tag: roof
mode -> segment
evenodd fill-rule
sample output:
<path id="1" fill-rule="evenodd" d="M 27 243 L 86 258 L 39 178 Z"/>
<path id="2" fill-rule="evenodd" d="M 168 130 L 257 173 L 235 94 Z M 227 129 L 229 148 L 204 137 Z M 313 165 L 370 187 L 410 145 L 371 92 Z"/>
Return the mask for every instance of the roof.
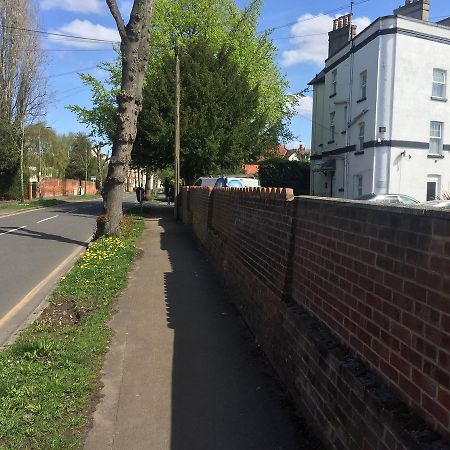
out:
<path id="1" fill-rule="evenodd" d="M 315 78 L 308 83 L 308 85 L 312 85 L 320 83 L 325 81 L 325 70 L 323 70 L 318 74 L 316 74 Z"/>

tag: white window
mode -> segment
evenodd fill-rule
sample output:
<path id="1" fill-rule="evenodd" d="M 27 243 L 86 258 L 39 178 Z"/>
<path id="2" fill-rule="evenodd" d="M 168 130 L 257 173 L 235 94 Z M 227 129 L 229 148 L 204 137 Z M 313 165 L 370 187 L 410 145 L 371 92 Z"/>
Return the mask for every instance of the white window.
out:
<path id="1" fill-rule="evenodd" d="M 443 122 L 436 122 L 432 121 L 430 127 L 430 137 L 429 154 L 438 155 L 442 153 L 443 147 Z"/>
<path id="2" fill-rule="evenodd" d="M 365 71 L 360 74 L 360 98 L 361 100 L 366 99 L 367 89 L 367 71 Z"/>
<path id="3" fill-rule="evenodd" d="M 363 194 L 363 176 L 361 175 L 355 175 L 354 183 L 354 187 L 355 197 L 357 198 L 362 196 Z"/>
<path id="4" fill-rule="evenodd" d="M 337 91 L 337 69 L 336 69 L 332 71 L 331 88 L 331 95 L 336 95 Z"/>
<path id="5" fill-rule="evenodd" d="M 431 175 L 427 177 L 427 187 L 426 200 L 428 201 L 438 199 L 440 196 L 440 176 L 436 175 Z"/>
<path id="6" fill-rule="evenodd" d="M 335 141 L 335 112 L 331 112 L 330 115 L 330 143 Z"/>
<path id="7" fill-rule="evenodd" d="M 446 95 L 446 82 L 447 74 L 445 70 L 437 69 L 433 69 L 433 77 L 432 98 L 445 99 Z"/>
<path id="8" fill-rule="evenodd" d="M 363 122 L 359 124 L 359 138 L 358 149 L 359 151 L 363 151 L 364 149 L 365 129 L 365 123 Z"/>

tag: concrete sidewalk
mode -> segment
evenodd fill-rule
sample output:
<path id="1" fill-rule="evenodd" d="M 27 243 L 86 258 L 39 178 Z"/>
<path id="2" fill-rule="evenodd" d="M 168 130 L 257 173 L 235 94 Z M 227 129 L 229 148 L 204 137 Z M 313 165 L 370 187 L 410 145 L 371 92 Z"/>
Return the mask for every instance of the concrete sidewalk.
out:
<path id="1" fill-rule="evenodd" d="M 115 333 L 102 372 L 103 396 L 95 412 L 93 424 L 85 443 L 85 450 L 117 449 L 122 450 L 274 450 L 313 449 L 308 437 L 302 436 L 302 427 L 283 400 L 279 388 L 264 368 L 245 327 L 225 298 L 207 263 L 197 249 L 188 229 L 172 220 L 173 209 L 166 206 L 152 204 L 152 218 L 146 220 L 146 231 L 138 243 L 143 253 L 131 275 L 129 285 L 119 300 L 117 313 L 111 323 Z"/>

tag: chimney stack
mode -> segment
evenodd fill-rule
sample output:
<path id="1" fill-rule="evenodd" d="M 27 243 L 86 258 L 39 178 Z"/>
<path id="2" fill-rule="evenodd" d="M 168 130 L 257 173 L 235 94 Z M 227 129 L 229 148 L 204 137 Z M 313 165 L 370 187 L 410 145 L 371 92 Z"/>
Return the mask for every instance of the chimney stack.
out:
<path id="1" fill-rule="evenodd" d="M 430 0 L 405 0 L 405 5 L 394 10 L 394 15 L 400 15 L 410 17 L 424 21 L 429 21 Z"/>
<path id="2" fill-rule="evenodd" d="M 332 56 L 336 53 L 342 48 L 356 36 L 356 25 L 352 25 L 352 14 L 348 14 L 338 18 L 333 21 L 333 30 L 327 34 L 329 34 L 329 48 L 328 57 Z"/>

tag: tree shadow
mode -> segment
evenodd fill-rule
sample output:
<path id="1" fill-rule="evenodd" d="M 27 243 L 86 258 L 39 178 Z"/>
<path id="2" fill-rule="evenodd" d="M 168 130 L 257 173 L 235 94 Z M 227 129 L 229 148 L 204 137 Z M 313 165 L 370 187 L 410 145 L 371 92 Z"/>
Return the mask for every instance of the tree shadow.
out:
<path id="1" fill-rule="evenodd" d="M 85 242 L 69 238 L 62 236 L 49 233 L 35 231 L 25 228 L 16 229 L 16 227 L 0 227 L 0 234 L 9 230 L 13 229 L 16 231 L 9 232 L 8 235 L 15 235 L 24 237 L 28 237 L 36 239 L 47 240 L 51 240 L 59 242 L 73 245 L 74 244 L 83 246 L 87 246 Z"/>
<path id="2" fill-rule="evenodd" d="M 172 217 L 173 209 L 161 205 L 151 207 L 151 217 L 159 218 L 159 224 L 163 229 L 161 236 L 161 249 L 167 251 L 172 271 L 164 273 L 167 326 L 174 330 L 174 343 L 172 377 L 172 401 L 171 450 L 264 450 L 319 449 L 317 442 L 309 433 L 304 423 L 294 414 L 292 406 L 236 309 L 232 305 L 211 269 L 208 262 L 198 250 L 188 227 L 176 223 Z"/>

